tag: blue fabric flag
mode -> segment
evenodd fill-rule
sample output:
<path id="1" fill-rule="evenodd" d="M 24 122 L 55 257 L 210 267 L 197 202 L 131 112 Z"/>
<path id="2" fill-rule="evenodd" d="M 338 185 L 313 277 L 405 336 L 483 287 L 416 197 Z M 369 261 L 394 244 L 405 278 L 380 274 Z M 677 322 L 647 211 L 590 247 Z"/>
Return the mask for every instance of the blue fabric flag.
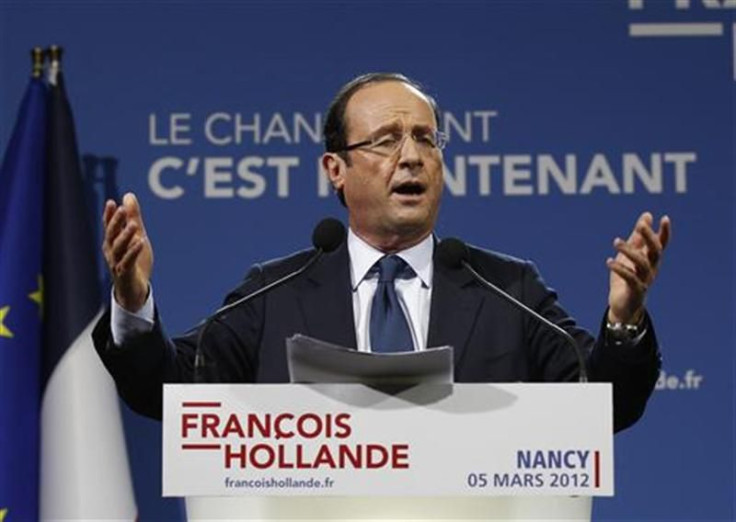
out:
<path id="1" fill-rule="evenodd" d="M 46 157 L 47 88 L 42 79 L 33 78 L 26 91 L 0 172 L 0 520 L 38 520 L 40 380 L 41 376 L 41 327 L 43 294 L 42 267 L 43 197 Z"/>
<path id="2" fill-rule="evenodd" d="M 55 84 L 49 87 L 47 150 L 48 165 L 44 203 L 45 215 L 44 230 L 45 234 L 43 271 L 48 295 L 44 325 L 45 330 L 42 368 L 43 386 L 71 344 L 87 326 L 101 307 L 101 293 L 97 262 L 98 252 L 87 204 L 71 109 L 66 94 L 63 74 L 58 72 Z"/>

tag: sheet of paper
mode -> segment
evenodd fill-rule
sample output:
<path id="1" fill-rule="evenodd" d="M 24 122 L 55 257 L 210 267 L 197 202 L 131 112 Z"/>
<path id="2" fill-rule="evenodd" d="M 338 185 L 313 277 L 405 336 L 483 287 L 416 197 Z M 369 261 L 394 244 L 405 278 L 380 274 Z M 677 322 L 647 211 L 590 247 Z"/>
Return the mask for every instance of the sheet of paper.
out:
<path id="1" fill-rule="evenodd" d="M 429 383 L 446 384 L 453 382 L 453 350 L 451 346 L 436 347 L 421 351 L 380 354 L 363 352 L 329 343 L 300 334 L 297 334 L 286 340 L 288 365 L 292 383 L 359 383 L 369 385 L 386 385 L 425 384 Z"/>

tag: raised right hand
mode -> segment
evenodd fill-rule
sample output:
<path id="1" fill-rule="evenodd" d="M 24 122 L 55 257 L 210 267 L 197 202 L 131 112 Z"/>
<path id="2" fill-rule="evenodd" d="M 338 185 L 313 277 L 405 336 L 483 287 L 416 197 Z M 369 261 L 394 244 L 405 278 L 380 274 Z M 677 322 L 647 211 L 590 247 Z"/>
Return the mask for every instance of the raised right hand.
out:
<path id="1" fill-rule="evenodd" d="M 105 232 L 102 248 L 104 256 L 114 284 L 114 293 L 117 303 L 130 312 L 137 312 L 146 301 L 153 264 L 153 250 L 146 233 L 138 201 L 133 193 L 126 193 L 119 207 L 112 199 L 106 202 L 103 213 L 103 224 Z"/>

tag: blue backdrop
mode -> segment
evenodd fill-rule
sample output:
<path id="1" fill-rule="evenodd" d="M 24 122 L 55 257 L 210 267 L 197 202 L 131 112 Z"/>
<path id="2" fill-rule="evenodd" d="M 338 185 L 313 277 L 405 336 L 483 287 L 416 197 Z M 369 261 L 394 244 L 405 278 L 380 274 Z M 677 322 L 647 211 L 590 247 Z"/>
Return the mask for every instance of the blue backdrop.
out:
<path id="1" fill-rule="evenodd" d="M 596 329 L 606 302 L 607 268 L 613 237 L 628 234 L 642 209 L 673 217 L 673 238 L 656 285 L 648 299 L 664 356 L 664 370 L 645 416 L 635 427 L 616 436 L 616 498 L 596 500 L 596 520 L 732 520 L 734 516 L 734 218 L 736 43 L 736 0 L 613 0 L 590 2 L 318 2 L 0 2 L 0 146 L 5 147 L 29 71 L 28 49 L 57 43 L 67 49 L 63 64 L 88 173 L 107 174 L 109 183 L 138 194 L 155 251 L 154 289 L 169 332 L 180 332 L 217 307 L 226 291 L 237 283 L 251 263 L 308 246 L 312 226 L 325 215 L 345 216 L 342 208 L 318 177 L 322 114 L 338 86 L 359 73 L 378 70 L 400 71 L 423 82 L 445 110 L 447 184 L 437 232 L 535 261 L 550 284 L 559 290 L 564 304 L 587 328 Z M 181 514 L 176 502 L 160 501 L 159 425 L 127 414 L 140 520 L 174 519 Z"/>

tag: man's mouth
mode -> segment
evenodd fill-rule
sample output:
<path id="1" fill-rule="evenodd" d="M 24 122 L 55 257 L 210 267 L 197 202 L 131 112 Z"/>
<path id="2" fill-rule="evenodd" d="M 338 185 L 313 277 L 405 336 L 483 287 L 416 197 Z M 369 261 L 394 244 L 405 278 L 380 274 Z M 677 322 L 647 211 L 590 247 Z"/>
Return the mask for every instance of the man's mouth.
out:
<path id="1" fill-rule="evenodd" d="M 391 192 L 394 193 L 405 196 L 417 196 L 421 195 L 426 191 L 426 187 L 421 183 L 417 181 L 407 181 L 396 185 L 393 187 Z"/>

